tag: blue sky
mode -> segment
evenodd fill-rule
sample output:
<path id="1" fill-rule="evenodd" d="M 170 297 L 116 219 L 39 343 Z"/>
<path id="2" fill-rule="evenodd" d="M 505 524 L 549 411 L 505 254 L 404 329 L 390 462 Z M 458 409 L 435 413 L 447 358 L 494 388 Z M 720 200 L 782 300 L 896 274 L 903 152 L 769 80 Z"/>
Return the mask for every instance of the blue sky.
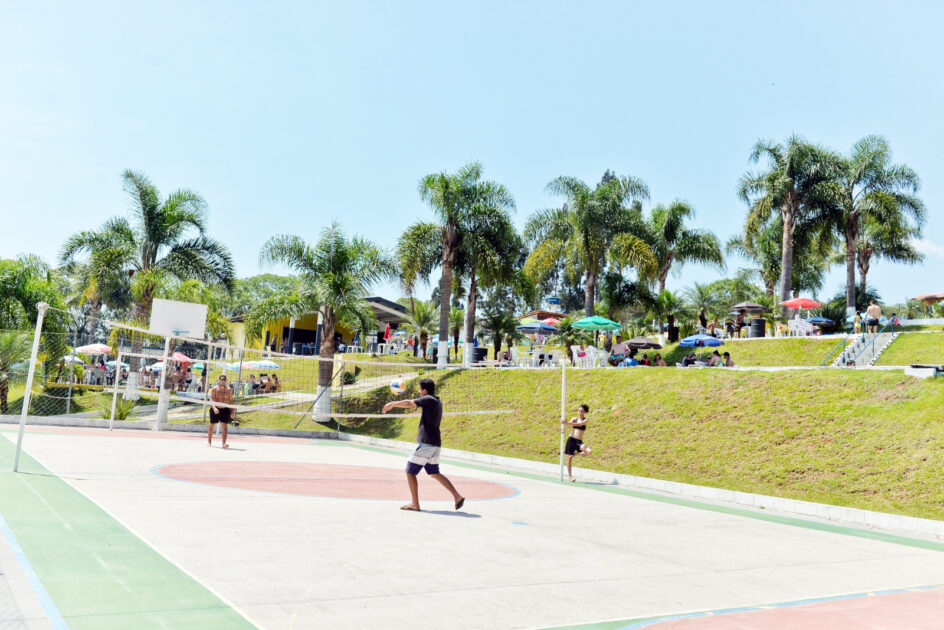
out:
<path id="1" fill-rule="evenodd" d="M 388 247 L 409 222 L 431 216 L 416 194 L 420 176 L 477 159 L 516 196 L 519 226 L 531 211 L 558 203 L 543 192 L 547 182 L 563 173 L 595 182 L 607 168 L 648 181 L 654 203 L 682 198 L 695 205 L 698 223 L 726 239 L 740 230 L 745 210 L 734 191 L 757 138 L 782 139 L 794 132 L 843 152 L 866 133 L 884 134 L 900 160 L 919 172 L 929 216 L 925 231 L 926 264 L 915 269 L 877 262 L 869 279 L 889 301 L 943 288 L 944 205 L 944 82 L 942 78 L 944 5 L 933 2 L 728 3 L 427 2 L 166 2 L 155 3 L 0 3 L 0 230 L 0 258 L 33 251 L 52 261 L 65 237 L 127 210 L 119 175 L 125 167 L 145 171 L 164 192 L 189 186 L 209 201 L 211 234 L 231 246 L 240 277 L 259 273 L 258 251 L 268 236 L 289 231 L 312 240 L 331 219 Z M 692 266 L 668 282 L 671 290 L 717 277 L 719 272 Z M 843 284 L 841 268 L 830 275 L 821 295 L 833 295 Z M 379 292 L 395 298 L 392 286 Z"/>

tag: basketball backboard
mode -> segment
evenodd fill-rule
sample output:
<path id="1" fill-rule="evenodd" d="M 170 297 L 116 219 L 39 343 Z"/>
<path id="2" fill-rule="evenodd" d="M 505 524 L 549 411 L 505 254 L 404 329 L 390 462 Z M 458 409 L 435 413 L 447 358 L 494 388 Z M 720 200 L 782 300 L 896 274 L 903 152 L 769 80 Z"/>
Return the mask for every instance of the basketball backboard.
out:
<path id="1" fill-rule="evenodd" d="M 207 305 L 203 304 L 175 301 L 155 298 L 152 305 L 149 328 L 152 332 L 167 336 L 178 336 L 202 339 L 204 336 L 208 309 Z"/>

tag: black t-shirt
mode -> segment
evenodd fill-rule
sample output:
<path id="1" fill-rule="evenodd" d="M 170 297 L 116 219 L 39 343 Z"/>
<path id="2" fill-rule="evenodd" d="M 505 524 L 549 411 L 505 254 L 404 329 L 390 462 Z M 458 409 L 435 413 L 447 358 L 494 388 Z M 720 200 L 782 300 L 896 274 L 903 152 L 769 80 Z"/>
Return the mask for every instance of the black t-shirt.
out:
<path id="1" fill-rule="evenodd" d="M 439 398 L 431 395 L 425 395 L 412 401 L 422 410 L 417 437 L 418 442 L 435 446 L 441 446 L 441 442 L 440 425 L 442 417 L 442 404 Z"/>

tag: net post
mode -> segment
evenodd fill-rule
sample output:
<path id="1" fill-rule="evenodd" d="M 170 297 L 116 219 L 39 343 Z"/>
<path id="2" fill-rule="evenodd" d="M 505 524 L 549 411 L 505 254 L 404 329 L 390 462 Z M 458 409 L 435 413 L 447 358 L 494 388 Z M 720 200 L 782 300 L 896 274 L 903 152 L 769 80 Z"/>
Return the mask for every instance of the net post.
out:
<path id="1" fill-rule="evenodd" d="M 562 363 L 561 386 L 561 413 L 560 418 L 561 422 L 560 433 L 560 445 L 559 480 L 563 483 L 564 475 L 564 457 L 565 435 L 565 426 L 563 423 L 566 418 L 566 365 Z"/>
<path id="2" fill-rule="evenodd" d="M 171 337 L 167 336 L 165 342 L 163 364 L 159 386 L 159 396 L 155 422 L 153 430 L 157 431 L 161 430 L 160 425 L 162 420 L 166 420 L 169 403 L 169 393 L 166 389 L 166 384 L 168 369 L 168 365 L 170 362 Z"/>
<path id="3" fill-rule="evenodd" d="M 118 351 L 116 359 L 115 374 L 113 386 L 113 394 L 109 424 L 109 431 L 113 430 L 116 411 L 116 405 L 121 369 L 121 358 L 122 354 L 120 350 Z M 129 378 L 130 376 L 130 368 L 129 370 Z"/>
<path id="4" fill-rule="evenodd" d="M 344 359 L 342 354 L 339 364 L 340 386 L 339 396 L 338 413 L 343 413 L 343 401 L 345 373 L 344 370 Z M 338 418 L 338 430 L 340 433 L 340 424 Z"/>
<path id="5" fill-rule="evenodd" d="M 242 380 L 241 382 L 242 368 L 245 357 L 245 349 L 240 349 L 239 360 L 237 372 L 237 381 L 235 389 L 235 404 L 238 405 L 240 398 L 240 394 L 242 390 Z M 233 408 L 231 420 L 234 427 L 237 419 L 237 410 Z M 219 431 L 223 431 L 220 427 Z"/>
<path id="6" fill-rule="evenodd" d="M 38 312 L 36 325 L 32 347 L 27 379 L 23 400 L 13 464 L 13 472 L 18 472 L 18 465 L 27 416 L 31 399 L 31 394 L 38 354 L 39 345 L 44 317 L 46 312 L 50 307 L 48 303 L 41 302 L 36 305 Z"/>
<path id="7" fill-rule="evenodd" d="M 207 403 L 206 405 L 209 387 L 209 371 L 210 361 L 213 360 L 213 356 L 214 344 L 210 343 L 207 350 L 207 359 L 204 363 L 204 367 L 201 377 L 203 399 L 202 408 L 202 421 L 205 425 L 207 421 Z"/>

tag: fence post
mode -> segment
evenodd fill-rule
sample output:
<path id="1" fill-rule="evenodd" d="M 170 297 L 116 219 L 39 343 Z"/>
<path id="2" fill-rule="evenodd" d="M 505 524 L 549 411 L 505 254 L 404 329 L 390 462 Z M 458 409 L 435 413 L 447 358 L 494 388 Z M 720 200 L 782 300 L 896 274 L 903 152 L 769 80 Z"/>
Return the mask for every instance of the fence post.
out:
<path id="1" fill-rule="evenodd" d="M 36 327 L 32 346 L 31 355 L 23 401 L 14 458 L 13 468 L 13 472 L 17 472 L 22 443 L 31 397 L 31 391 L 34 377 L 43 322 L 46 311 L 50 308 L 49 304 L 41 302 L 37 304 L 38 313 Z"/>
<path id="2" fill-rule="evenodd" d="M 563 483 L 564 467 L 565 427 L 563 423 L 566 418 L 566 365 L 562 363 L 561 388 L 561 414 L 560 418 L 562 423 L 560 429 L 560 451 L 559 474 L 559 480 Z"/>
<path id="3" fill-rule="evenodd" d="M 113 428 L 116 412 L 116 405 L 121 369 L 121 352 L 119 351 L 116 358 L 115 375 L 113 385 L 113 397 L 111 407 L 111 412 L 109 426 L 109 431 L 113 430 Z M 129 378 L 130 376 L 130 365 L 129 367 Z"/>
<path id="4" fill-rule="evenodd" d="M 170 365 L 171 361 L 171 337 L 168 336 L 165 340 L 164 354 L 158 391 L 159 397 L 157 406 L 155 422 L 153 430 L 160 431 L 160 424 L 167 419 L 170 392 L 167 391 L 166 385 L 168 370 L 172 369 Z"/>
<path id="5" fill-rule="evenodd" d="M 343 354 L 340 360 L 338 373 L 340 374 L 340 388 L 338 410 L 339 414 L 343 413 L 343 406 L 344 382 L 345 378 Z M 340 416 L 336 417 L 337 429 L 340 434 Z"/>

